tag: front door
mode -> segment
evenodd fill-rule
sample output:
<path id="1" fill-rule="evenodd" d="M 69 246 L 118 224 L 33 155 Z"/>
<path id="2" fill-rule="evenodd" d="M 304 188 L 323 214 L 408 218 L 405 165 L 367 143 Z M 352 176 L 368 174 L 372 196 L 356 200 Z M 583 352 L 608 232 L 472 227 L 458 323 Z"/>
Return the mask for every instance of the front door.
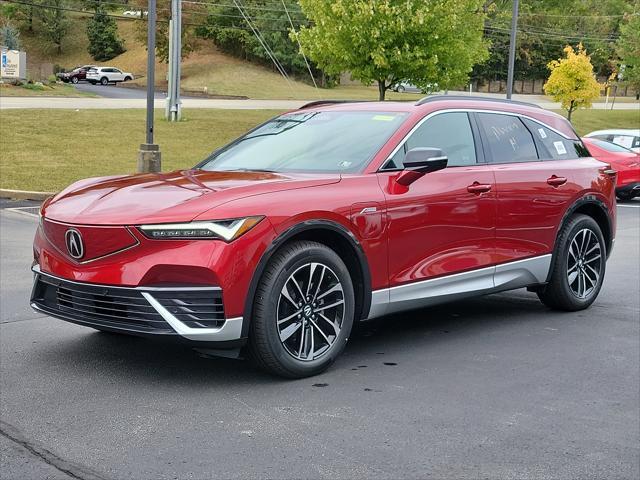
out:
<path id="1" fill-rule="evenodd" d="M 495 263 L 495 223 L 496 201 L 494 176 L 491 167 L 478 162 L 482 152 L 476 147 L 471 120 L 466 112 L 455 111 L 431 114 L 410 135 L 404 144 L 387 162 L 378 174 L 381 187 L 385 194 L 387 205 L 391 310 L 427 304 L 424 300 L 433 297 L 444 297 L 465 291 L 489 289 L 493 287 L 493 268 L 488 268 Z M 396 189 L 395 180 L 405 152 L 416 147 L 439 147 L 448 158 L 448 168 L 427 174 L 404 189 Z"/>

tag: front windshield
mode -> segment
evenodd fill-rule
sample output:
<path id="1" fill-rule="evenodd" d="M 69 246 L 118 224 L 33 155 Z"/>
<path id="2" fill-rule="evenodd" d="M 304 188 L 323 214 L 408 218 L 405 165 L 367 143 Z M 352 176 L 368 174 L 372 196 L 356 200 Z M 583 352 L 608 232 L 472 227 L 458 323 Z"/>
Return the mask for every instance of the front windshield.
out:
<path id="1" fill-rule="evenodd" d="M 351 173 L 361 171 L 396 130 L 406 117 L 406 113 L 394 112 L 348 111 L 318 111 L 286 114 L 271 120 L 224 148 L 215 152 L 198 166 L 202 169 L 213 171 L 247 171 Z"/>

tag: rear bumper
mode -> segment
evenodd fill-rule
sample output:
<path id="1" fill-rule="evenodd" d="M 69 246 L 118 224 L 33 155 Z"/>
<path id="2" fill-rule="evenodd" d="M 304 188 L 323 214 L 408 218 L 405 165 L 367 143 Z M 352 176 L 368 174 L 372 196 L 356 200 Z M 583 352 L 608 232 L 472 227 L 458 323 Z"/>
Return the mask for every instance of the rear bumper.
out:
<path id="1" fill-rule="evenodd" d="M 242 336 L 243 317 L 225 318 L 221 297 L 222 291 L 217 287 L 123 287 L 72 281 L 45 273 L 36 265 L 34 269 L 34 284 L 30 302 L 33 309 L 62 320 L 99 329 L 135 335 L 159 337 L 186 342 L 209 348 L 236 348 L 244 343 Z"/>

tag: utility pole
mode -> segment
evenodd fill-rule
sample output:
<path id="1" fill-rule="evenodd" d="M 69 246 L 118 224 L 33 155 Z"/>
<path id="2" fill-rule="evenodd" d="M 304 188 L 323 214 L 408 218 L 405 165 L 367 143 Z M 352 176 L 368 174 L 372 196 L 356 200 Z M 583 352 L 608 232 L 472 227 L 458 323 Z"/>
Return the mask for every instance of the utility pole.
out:
<path id="1" fill-rule="evenodd" d="M 146 114 L 146 142 L 140 145 L 138 160 L 138 172 L 159 172 L 161 169 L 161 156 L 159 145 L 154 144 L 154 98 L 155 76 L 155 45 L 156 23 L 156 0 L 148 0 L 148 11 L 147 15 L 148 31 L 147 47 L 148 51 L 147 60 L 147 91 Z"/>
<path id="2" fill-rule="evenodd" d="M 171 0 L 171 18 L 169 26 L 169 57 L 168 80 L 168 85 L 166 102 L 165 117 L 168 121 L 179 121 L 181 117 L 180 84 L 181 68 L 181 0 Z"/>
<path id="3" fill-rule="evenodd" d="M 511 25 L 510 40 L 508 63 L 508 68 L 507 89 L 506 98 L 511 99 L 513 90 L 514 70 L 515 57 L 516 41 L 517 25 L 519 4 L 519 0 L 513 0 L 513 5 Z"/>

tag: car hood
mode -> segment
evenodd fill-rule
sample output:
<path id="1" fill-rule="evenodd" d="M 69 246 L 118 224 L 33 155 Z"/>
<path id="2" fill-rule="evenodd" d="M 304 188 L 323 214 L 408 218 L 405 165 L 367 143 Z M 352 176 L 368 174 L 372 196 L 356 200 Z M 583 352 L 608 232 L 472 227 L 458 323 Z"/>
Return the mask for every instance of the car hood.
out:
<path id="1" fill-rule="evenodd" d="M 305 188 L 339 182 L 340 175 L 298 174 L 284 174 L 260 172 L 214 172 L 199 170 L 185 170 L 166 173 L 94 178 L 77 182 L 56 195 L 44 205 L 43 212 L 48 219 L 66 223 L 96 225 L 134 225 L 148 223 L 183 222 L 192 220 L 200 214 L 236 199 L 299 188 Z"/>

